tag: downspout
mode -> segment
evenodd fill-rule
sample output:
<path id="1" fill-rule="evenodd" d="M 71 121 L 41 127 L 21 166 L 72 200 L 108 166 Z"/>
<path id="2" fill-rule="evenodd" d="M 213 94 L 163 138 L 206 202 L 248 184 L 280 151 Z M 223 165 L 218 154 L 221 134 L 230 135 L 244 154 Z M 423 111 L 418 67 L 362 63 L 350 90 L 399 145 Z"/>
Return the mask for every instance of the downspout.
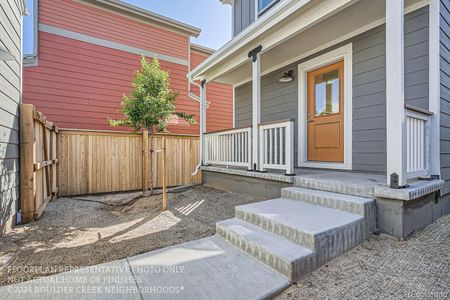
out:
<path id="1" fill-rule="evenodd" d="M 200 95 L 199 99 L 196 95 L 192 94 L 189 90 L 188 96 L 192 98 L 197 101 L 199 101 L 200 107 L 200 124 L 199 129 L 200 133 L 199 162 L 195 168 L 194 172 L 190 175 L 194 176 L 197 174 L 201 167 L 203 163 L 203 155 L 205 124 L 205 120 L 206 106 L 205 102 L 206 98 L 205 87 L 206 82 L 204 79 L 200 85 L 192 81 L 190 77 L 189 78 L 189 82 L 199 87 L 200 91 Z"/>

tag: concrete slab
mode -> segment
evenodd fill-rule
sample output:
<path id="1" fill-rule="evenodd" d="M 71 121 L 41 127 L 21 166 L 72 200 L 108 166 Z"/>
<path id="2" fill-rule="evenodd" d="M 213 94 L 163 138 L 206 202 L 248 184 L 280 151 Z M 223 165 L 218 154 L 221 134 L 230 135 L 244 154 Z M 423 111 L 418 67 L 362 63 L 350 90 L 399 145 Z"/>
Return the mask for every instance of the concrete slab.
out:
<path id="1" fill-rule="evenodd" d="M 113 262 L 72 271 L 21 283 L 0 288 L 0 299 L 16 300 L 27 299 L 39 300 L 58 299 L 71 300 L 112 299 L 141 299 L 140 294 L 133 275 L 126 260 L 120 260 Z"/>
<path id="2" fill-rule="evenodd" d="M 417 181 L 411 182 L 407 188 L 401 189 L 392 189 L 388 187 L 375 187 L 374 194 L 376 197 L 383 198 L 401 200 L 407 201 L 414 200 L 438 191 L 444 187 L 445 181 L 441 180 L 432 180 L 430 181 L 425 180 L 421 181 Z"/>
<path id="3" fill-rule="evenodd" d="M 128 259 L 144 299 L 154 299 L 156 295 L 157 299 L 263 299 L 278 293 L 289 285 L 289 280 L 277 272 L 262 264 L 252 257 L 218 237 L 211 237 L 155 251 Z M 157 295 L 149 289 L 164 291 Z"/>
<path id="4" fill-rule="evenodd" d="M 215 299 L 264 299 L 279 293 L 291 284 L 288 279 L 217 236 L 215 236 L 166 248 L 127 259 L 73 271 L 0 288 L 0 299 L 32 299 L 36 300 L 43 299 L 79 300 L 104 299 Z"/>

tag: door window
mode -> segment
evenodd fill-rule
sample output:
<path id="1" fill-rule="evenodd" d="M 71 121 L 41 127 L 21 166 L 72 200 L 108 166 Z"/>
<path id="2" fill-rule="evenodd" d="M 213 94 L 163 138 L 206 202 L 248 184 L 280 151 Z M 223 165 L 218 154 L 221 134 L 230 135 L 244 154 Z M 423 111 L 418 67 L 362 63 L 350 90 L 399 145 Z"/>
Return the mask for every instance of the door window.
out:
<path id="1" fill-rule="evenodd" d="M 339 72 L 337 69 L 332 71 L 322 74 L 315 76 L 315 116 L 321 116 L 339 113 L 340 108 L 339 105 L 340 93 Z"/>

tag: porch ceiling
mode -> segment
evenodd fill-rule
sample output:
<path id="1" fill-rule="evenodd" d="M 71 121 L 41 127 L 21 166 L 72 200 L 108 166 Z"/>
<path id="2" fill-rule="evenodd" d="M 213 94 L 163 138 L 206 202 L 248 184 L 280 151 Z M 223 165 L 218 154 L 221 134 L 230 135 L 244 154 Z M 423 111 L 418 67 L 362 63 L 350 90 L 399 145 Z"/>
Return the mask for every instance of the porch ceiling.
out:
<path id="1" fill-rule="evenodd" d="M 261 44 L 263 49 L 261 53 L 261 75 L 267 74 L 289 64 L 344 41 L 357 34 L 368 30 L 385 22 L 385 0 L 335 1 L 334 4 L 328 4 L 320 7 L 312 3 L 306 5 L 298 12 L 279 22 L 264 34 L 237 49 L 233 55 L 223 61 L 212 62 L 204 68 L 204 72 L 197 72 L 194 79 L 204 79 L 227 84 L 236 85 L 251 81 L 252 75 L 251 63 L 247 56 L 249 51 Z M 406 12 L 414 10 L 428 3 L 428 0 L 405 0 Z M 285 36 L 288 31 L 292 32 L 292 27 L 299 28 L 296 32 L 283 40 L 277 41 L 281 36 Z M 313 17 L 317 19 L 318 15 L 322 18 L 313 21 L 306 19 Z M 329 12 L 320 14 L 319 9 Z"/>

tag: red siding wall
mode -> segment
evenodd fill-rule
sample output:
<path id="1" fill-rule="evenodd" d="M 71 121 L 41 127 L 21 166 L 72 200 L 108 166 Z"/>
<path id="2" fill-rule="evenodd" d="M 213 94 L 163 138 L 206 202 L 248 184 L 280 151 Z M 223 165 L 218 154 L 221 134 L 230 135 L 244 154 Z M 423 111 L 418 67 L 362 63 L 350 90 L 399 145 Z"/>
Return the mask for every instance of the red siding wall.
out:
<path id="1" fill-rule="evenodd" d="M 210 132 L 234 127 L 233 126 L 233 91 L 231 86 L 214 83 L 209 83 L 207 86 L 207 99 L 211 102 L 207 112 L 207 132 Z M 191 50 L 191 69 L 193 69 L 209 56 L 199 51 Z M 191 89 L 198 94 L 198 89 Z"/>
<path id="2" fill-rule="evenodd" d="M 114 13 L 88 5 L 71 0 L 39 0 L 39 22 L 45 24 L 83 34 L 124 44 L 138 48 L 173 56 L 179 58 L 187 59 L 189 40 L 187 36 L 163 28 L 157 27 Z"/>
<path id="3" fill-rule="evenodd" d="M 139 67 L 140 56 L 133 54 L 41 32 L 39 50 L 39 67 L 24 68 L 24 102 L 33 104 L 61 128 L 112 130 L 107 123 L 107 119 L 120 117 L 119 109 L 123 94 L 129 92 L 134 73 Z M 180 65 L 161 61 L 162 68 L 170 72 L 172 87 L 180 93 L 176 103 L 180 110 L 198 115 L 198 103 L 187 97 L 187 66 Z M 176 127 L 176 133 L 198 133 L 198 126 L 180 125 Z"/>
<path id="4" fill-rule="evenodd" d="M 118 118 L 122 116 L 119 111 L 123 94 L 130 92 L 134 72 L 139 68 L 140 56 L 135 54 L 68 38 L 44 32 L 39 32 L 38 67 L 24 67 L 23 99 L 25 103 L 33 104 L 61 128 L 112 130 L 106 121 L 110 118 Z M 187 59 L 188 37 L 166 30 L 158 28 L 72 1 L 40 0 L 40 18 L 43 23 L 57 27 L 169 55 Z M 232 123 L 232 92 L 230 87 L 210 83 L 208 87 L 208 99 L 211 103 L 208 113 L 207 126 L 208 131 L 218 130 L 231 127 Z M 195 115 L 198 122 L 199 104 L 188 96 L 187 66 L 161 60 L 161 66 L 170 73 L 171 87 L 179 93 L 176 103 L 177 110 Z M 198 125 L 181 124 L 169 126 L 170 132 L 181 134 L 198 134 Z M 193 60 L 192 64 L 196 65 L 206 58 L 206 54 L 193 51 L 191 55 Z M 127 33 L 139 31 L 140 40 Z M 62 16 L 62 4 L 66 5 L 66 16 Z M 85 13 L 95 13 L 96 18 L 90 16 L 85 19 Z M 88 32 L 87 25 L 100 29 Z M 164 37 L 160 40 L 152 38 L 159 35 Z M 117 33 L 124 32 L 122 37 Z"/>

